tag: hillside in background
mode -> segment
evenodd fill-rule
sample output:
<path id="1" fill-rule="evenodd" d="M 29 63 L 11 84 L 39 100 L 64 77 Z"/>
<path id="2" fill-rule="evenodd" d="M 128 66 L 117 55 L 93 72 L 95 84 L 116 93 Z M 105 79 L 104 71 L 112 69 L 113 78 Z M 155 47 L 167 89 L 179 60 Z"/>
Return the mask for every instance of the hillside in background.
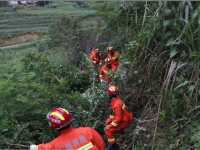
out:
<path id="1" fill-rule="evenodd" d="M 23 5 L 19 5 L 13 8 L 11 7 L 0 7 L 0 42 L 0 47 L 14 43 L 25 42 L 34 40 L 35 34 L 38 34 L 38 37 L 44 36 L 48 31 L 49 26 L 60 18 L 61 15 L 67 15 L 71 17 L 78 17 L 82 18 L 83 17 L 94 17 L 94 10 L 86 8 L 81 8 L 81 6 L 79 3 L 71 2 L 61 2 L 57 1 L 59 2 L 54 2 L 48 5 L 44 6 L 27 7 L 23 7 Z M 25 37 L 27 33 L 29 35 L 26 39 L 24 42 L 24 39 L 20 37 L 22 36 L 20 35 L 25 35 Z M 19 38 L 15 40 L 13 37 L 18 37 L 19 35 Z M 94 24 L 90 24 L 91 26 Z M 30 35 L 33 35 L 33 37 L 31 36 Z"/>
<path id="2" fill-rule="evenodd" d="M 73 111 L 74 121 L 72 125 L 76 127 L 87 126 L 94 128 L 100 133 L 108 145 L 103 129 L 105 121 L 109 115 L 109 99 L 104 85 L 99 82 L 99 68 L 94 69 L 89 59 L 89 54 L 93 48 L 99 48 L 104 59 L 107 54 L 107 46 L 114 46 L 120 53 L 121 62 L 117 71 L 109 73 L 114 83 L 119 89 L 120 97 L 133 114 L 134 120 L 130 126 L 125 130 L 125 134 L 115 134 L 121 150 L 152 150 L 199 149 L 200 131 L 199 125 L 200 91 L 199 85 L 200 65 L 200 2 L 190 1 L 157 1 L 153 2 L 147 1 L 101 2 L 92 1 L 88 2 L 54 2 L 46 7 L 24 8 L 0 7 L 0 47 L 30 42 L 25 45 L 4 48 L 0 48 L 0 118 L 1 122 L 0 131 L 0 149 L 18 149 L 27 148 L 31 144 L 37 144 L 49 142 L 56 136 L 49 127 L 46 120 L 46 115 L 53 107 L 62 107 Z M 56 8 L 50 7 L 54 5 L 58 6 Z"/>

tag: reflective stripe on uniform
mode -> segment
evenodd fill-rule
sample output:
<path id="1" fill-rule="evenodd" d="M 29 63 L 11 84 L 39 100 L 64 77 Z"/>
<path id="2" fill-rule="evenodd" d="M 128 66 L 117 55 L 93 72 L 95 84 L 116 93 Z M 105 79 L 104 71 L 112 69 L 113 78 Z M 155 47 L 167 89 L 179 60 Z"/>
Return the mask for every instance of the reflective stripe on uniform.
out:
<path id="1" fill-rule="evenodd" d="M 102 71 L 107 74 L 109 73 L 105 70 Z"/>
<path id="2" fill-rule="evenodd" d="M 119 125 L 113 122 L 111 124 L 116 127 L 117 126 Z"/>
<path id="3" fill-rule="evenodd" d="M 111 142 L 115 141 L 115 138 L 111 139 L 108 139 L 109 142 Z"/>
<path id="4" fill-rule="evenodd" d="M 83 146 L 76 150 L 87 150 L 93 147 L 93 144 L 91 142 Z"/>
<path id="5" fill-rule="evenodd" d="M 110 115 L 110 118 L 114 119 L 114 116 L 112 115 Z"/>
<path id="6" fill-rule="evenodd" d="M 39 145 L 42 145 L 40 144 L 37 146 L 36 146 L 35 150 L 38 150 Z M 32 150 L 34 149 L 29 149 Z"/>
<path id="7" fill-rule="evenodd" d="M 126 107 L 124 103 L 123 104 L 122 108 L 124 111 L 125 107 Z"/>
<path id="8" fill-rule="evenodd" d="M 118 56 L 114 57 L 113 58 L 114 61 Z"/>

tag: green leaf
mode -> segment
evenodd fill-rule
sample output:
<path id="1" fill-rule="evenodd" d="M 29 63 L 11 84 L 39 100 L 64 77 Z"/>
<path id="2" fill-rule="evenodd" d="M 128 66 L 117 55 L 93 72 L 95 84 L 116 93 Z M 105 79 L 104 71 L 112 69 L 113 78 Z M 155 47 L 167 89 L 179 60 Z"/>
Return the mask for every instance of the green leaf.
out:
<path id="1" fill-rule="evenodd" d="M 170 149 L 172 149 L 173 148 L 175 144 L 170 144 Z"/>
<path id="2" fill-rule="evenodd" d="M 168 20 L 164 21 L 163 22 L 163 26 L 165 27 L 171 22 Z"/>
<path id="3" fill-rule="evenodd" d="M 170 58 L 173 58 L 178 52 L 176 48 L 173 48 L 170 53 Z"/>
<path id="4" fill-rule="evenodd" d="M 193 82 L 191 81 L 184 81 L 184 82 L 177 86 L 174 90 L 176 90 L 181 87 L 186 85 L 187 84 Z"/>
<path id="5" fill-rule="evenodd" d="M 174 42 L 174 38 L 172 38 L 174 37 L 170 38 L 166 44 L 166 46 L 169 46 L 173 44 Z"/>
<path id="6" fill-rule="evenodd" d="M 165 13 L 167 17 L 171 12 L 171 10 L 169 9 L 165 9 Z"/>
<path id="7" fill-rule="evenodd" d="M 189 88 L 189 91 L 193 91 L 195 87 L 195 85 L 191 85 Z"/>
<path id="8" fill-rule="evenodd" d="M 189 63 L 184 63 L 179 65 L 178 65 L 175 71 L 174 72 L 178 71 L 179 69 L 183 69 L 181 68 Z"/>
<path id="9" fill-rule="evenodd" d="M 167 31 L 164 36 L 165 36 L 166 39 L 170 37 L 171 35 L 172 37 L 172 32 L 168 31 Z"/>
<path id="10" fill-rule="evenodd" d="M 181 40 L 179 39 L 173 44 L 179 45 L 181 42 Z"/>
<path id="11" fill-rule="evenodd" d="M 2 134 L 4 132 L 7 132 L 9 130 L 6 128 L 2 130 Z"/>
<path id="12" fill-rule="evenodd" d="M 195 110 L 200 108 L 200 105 L 197 106 L 189 111 L 188 113 L 190 113 L 194 111 Z"/>

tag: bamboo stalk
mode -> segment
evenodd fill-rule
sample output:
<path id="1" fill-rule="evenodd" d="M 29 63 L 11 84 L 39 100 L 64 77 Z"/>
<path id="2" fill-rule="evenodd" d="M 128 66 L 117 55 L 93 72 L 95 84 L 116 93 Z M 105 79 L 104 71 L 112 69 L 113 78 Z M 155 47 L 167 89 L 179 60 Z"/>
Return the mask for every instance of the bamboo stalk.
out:
<path id="1" fill-rule="evenodd" d="M 159 115 L 162 101 L 162 94 L 159 101 L 158 111 L 157 112 L 156 123 L 155 127 L 154 132 L 152 143 L 152 147 L 151 150 L 154 150 L 155 142 L 156 134 L 157 132 L 158 120 Z M 162 91 L 162 89 L 160 90 Z M 163 92 L 161 92 L 161 93 L 162 93 Z"/>
<path id="2" fill-rule="evenodd" d="M 154 150 L 155 142 L 157 131 L 158 124 L 158 120 L 161 108 L 162 100 L 163 99 L 162 95 L 164 87 L 166 86 L 166 88 L 167 88 L 171 77 L 174 70 L 175 70 L 176 66 L 177 63 L 173 61 L 172 60 L 171 65 L 169 69 L 167 77 L 164 82 L 160 92 L 161 96 L 160 94 L 160 98 L 157 112 L 156 123 L 155 127 L 154 132 L 152 143 L 152 148 L 150 149 Z"/>
<path id="3" fill-rule="evenodd" d="M 142 33 L 143 31 L 144 25 L 146 20 L 147 12 L 147 6 L 146 8 L 147 4 L 147 0 L 146 2 L 145 7 L 144 17 L 143 15 L 142 29 Z"/>

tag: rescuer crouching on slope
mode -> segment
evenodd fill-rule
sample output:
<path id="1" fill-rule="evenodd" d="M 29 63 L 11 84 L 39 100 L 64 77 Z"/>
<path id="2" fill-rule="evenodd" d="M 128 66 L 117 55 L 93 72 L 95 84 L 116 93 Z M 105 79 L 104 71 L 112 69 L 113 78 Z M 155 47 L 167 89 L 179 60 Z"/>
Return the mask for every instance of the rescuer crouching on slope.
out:
<path id="1" fill-rule="evenodd" d="M 116 71 L 118 67 L 120 62 L 121 62 L 119 58 L 120 55 L 119 52 L 114 49 L 115 48 L 111 46 L 107 48 L 107 52 L 108 52 L 107 58 L 110 58 L 112 67 L 113 70 Z"/>
<path id="2" fill-rule="evenodd" d="M 123 102 L 118 96 L 118 88 L 115 86 L 113 85 L 108 88 L 107 92 L 111 100 L 110 106 L 111 110 L 111 112 L 110 116 L 106 121 L 104 130 L 107 137 L 108 141 L 111 146 L 106 149 L 109 150 L 118 150 L 119 148 L 119 147 L 116 142 L 116 140 L 114 136 L 114 133 L 119 131 L 129 126 L 129 124 L 133 121 L 133 117 L 132 114 L 127 108 Z"/>
<path id="3" fill-rule="evenodd" d="M 112 80 L 111 78 L 108 79 L 107 77 L 111 69 L 112 69 L 111 64 L 111 59 L 110 58 L 106 58 L 105 61 L 106 65 L 103 66 L 100 70 L 99 79 L 100 77 L 100 82 L 103 83 L 104 81 L 105 80 L 107 83 L 105 86 L 109 85 Z M 104 77 L 104 80 L 103 79 Z"/>
<path id="4" fill-rule="evenodd" d="M 55 129 L 59 131 L 59 137 L 56 138 L 49 143 L 43 144 L 37 145 L 39 146 L 33 145 L 30 146 L 30 150 L 45 150 L 56 149 L 63 150 L 61 149 L 70 150 L 105 150 L 105 144 L 102 138 L 97 131 L 89 127 L 74 128 L 69 125 L 73 122 L 73 118 L 70 113 L 66 110 L 62 108 L 53 108 L 51 111 L 49 118 L 50 120 L 50 126 Z"/>
<path id="5" fill-rule="evenodd" d="M 90 56 L 90 60 L 92 61 L 93 66 L 97 67 L 98 66 L 102 64 L 102 57 L 100 53 L 99 49 L 95 48 L 97 49 L 93 49 Z"/>

